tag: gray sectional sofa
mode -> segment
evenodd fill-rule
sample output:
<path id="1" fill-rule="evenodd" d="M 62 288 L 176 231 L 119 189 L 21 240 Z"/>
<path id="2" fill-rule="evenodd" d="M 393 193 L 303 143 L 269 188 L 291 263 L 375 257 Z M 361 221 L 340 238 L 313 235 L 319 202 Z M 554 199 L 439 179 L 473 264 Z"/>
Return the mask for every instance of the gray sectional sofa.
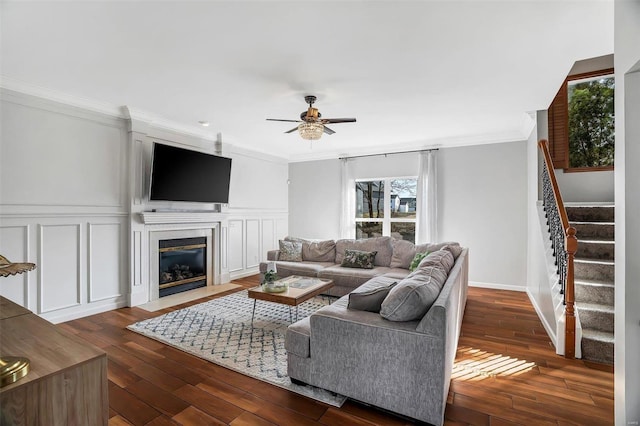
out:
<path id="1" fill-rule="evenodd" d="M 301 248 L 301 256 L 293 260 L 281 260 L 281 250 L 267 251 L 267 260 L 275 263 L 277 270 L 277 275 L 282 278 L 292 275 L 300 275 L 330 279 L 334 281 L 334 287 L 329 290 L 328 294 L 334 296 L 344 296 L 372 278 L 380 276 L 402 279 L 410 273 L 409 266 L 417 252 L 433 252 L 446 245 L 458 245 L 458 243 L 450 242 L 415 245 L 413 243 L 388 237 L 378 237 L 358 240 L 350 239 L 315 241 L 291 237 L 286 237 L 280 244 L 288 242 L 299 244 Z M 369 252 L 377 252 L 373 261 L 373 268 L 369 269 L 354 268 L 342 266 L 346 250 L 355 250 Z M 260 273 L 264 274 L 268 267 L 268 262 L 260 262 Z"/>
<path id="2" fill-rule="evenodd" d="M 437 425 L 443 424 L 445 408 L 462 319 L 467 298 L 468 278 L 468 250 L 458 247 L 452 251 L 449 246 L 428 255 L 411 275 L 407 269 L 404 279 L 396 277 L 386 269 L 334 303 L 289 326 L 286 337 L 286 347 L 288 354 L 288 373 L 292 381 L 313 385 L 424 422 Z M 324 268 L 318 268 L 318 276 Z M 349 286 L 341 285 L 344 290 Z"/>

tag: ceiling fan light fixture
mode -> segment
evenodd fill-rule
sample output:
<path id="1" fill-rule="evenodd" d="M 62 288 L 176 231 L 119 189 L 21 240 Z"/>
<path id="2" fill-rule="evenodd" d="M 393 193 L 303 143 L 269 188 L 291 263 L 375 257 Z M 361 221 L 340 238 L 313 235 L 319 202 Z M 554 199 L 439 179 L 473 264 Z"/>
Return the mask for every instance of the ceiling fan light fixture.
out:
<path id="1" fill-rule="evenodd" d="M 314 122 L 302 122 L 298 127 L 298 131 L 301 137 L 306 140 L 316 140 L 320 139 L 322 135 L 324 130 L 324 126 L 322 123 Z"/>

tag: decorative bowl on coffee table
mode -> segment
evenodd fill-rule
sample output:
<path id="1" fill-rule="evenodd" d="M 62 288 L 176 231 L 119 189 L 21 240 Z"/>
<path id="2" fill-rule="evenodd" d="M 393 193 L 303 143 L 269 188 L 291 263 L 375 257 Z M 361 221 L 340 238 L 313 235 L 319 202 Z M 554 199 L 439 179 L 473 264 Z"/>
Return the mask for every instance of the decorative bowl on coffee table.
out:
<path id="1" fill-rule="evenodd" d="M 263 291 L 270 293 L 281 293 L 287 291 L 288 287 L 288 283 L 286 282 L 273 281 L 271 282 L 266 282 L 262 284 L 262 287 Z"/>

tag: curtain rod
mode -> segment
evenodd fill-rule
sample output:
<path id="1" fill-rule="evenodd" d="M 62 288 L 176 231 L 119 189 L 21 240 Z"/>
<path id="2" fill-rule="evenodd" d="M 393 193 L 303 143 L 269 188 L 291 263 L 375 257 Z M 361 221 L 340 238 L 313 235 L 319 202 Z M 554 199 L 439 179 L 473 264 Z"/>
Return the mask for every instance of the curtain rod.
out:
<path id="1" fill-rule="evenodd" d="M 428 149 L 424 149 L 416 150 L 404 151 L 387 153 L 375 154 L 361 155 L 353 156 L 339 157 L 338 160 L 347 159 L 362 158 L 366 157 L 379 156 L 383 156 L 401 154 L 410 153 L 423 152 L 436 151 L 440 149 L 438 148 L 432 148 Z"/>

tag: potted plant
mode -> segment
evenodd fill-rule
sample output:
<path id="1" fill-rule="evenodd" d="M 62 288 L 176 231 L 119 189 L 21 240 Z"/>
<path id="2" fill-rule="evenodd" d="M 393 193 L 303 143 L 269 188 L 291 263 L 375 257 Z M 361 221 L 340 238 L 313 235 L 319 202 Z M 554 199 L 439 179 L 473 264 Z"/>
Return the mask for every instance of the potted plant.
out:
<path id="1" fill-rule="evenodd" d="M 264 283 L 272 283 L 278 279 L 277 273 L 273 270 L 268 270 L 264 275 Z"/>
<path id="2" fill-rule="evenodd" d="M 288 286 L 285 281 L 278 281 L 278 276 L 274 270 L 268 270 L 264 275 L 263 291 L 274 293 L 278 293 L 283 292 L 287 290 Z"/>

